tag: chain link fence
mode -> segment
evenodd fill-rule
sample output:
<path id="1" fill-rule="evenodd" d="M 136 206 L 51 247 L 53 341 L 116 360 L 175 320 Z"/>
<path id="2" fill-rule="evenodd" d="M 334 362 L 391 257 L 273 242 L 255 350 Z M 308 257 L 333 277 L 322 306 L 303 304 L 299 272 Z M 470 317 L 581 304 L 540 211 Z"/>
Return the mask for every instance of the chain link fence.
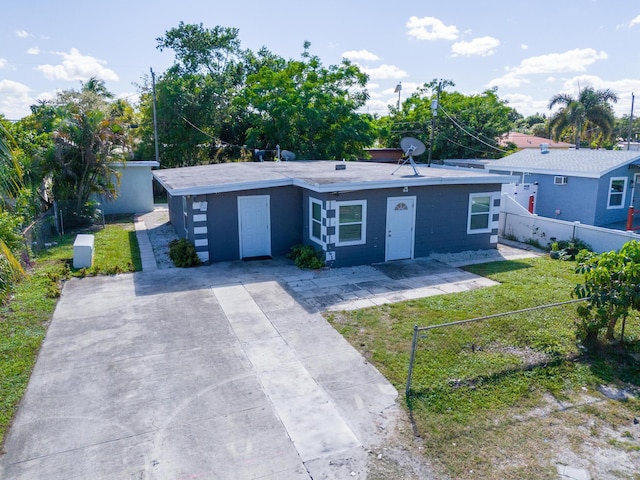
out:
<path id="1" fill-rule="evenodd" d="M 511 372 L 528 370 L 546 365 L 567 356 L 567 352 L 574 352 L 576 343 L 574 321 L 577 317 L 576 304 L 584 299 L 568 301 L 431 326 L 414 327 L 408 374 L 405 393 L 407 398 L 414 392 L 453 390 L 462 387 L 475 387 Z"/>

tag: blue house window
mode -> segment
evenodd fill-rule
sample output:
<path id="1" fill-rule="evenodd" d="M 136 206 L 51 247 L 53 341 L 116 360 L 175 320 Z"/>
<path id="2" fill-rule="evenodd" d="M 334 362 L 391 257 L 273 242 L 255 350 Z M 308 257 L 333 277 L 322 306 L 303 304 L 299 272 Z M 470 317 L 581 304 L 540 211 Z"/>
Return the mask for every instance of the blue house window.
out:
<path id="1" fill-rule="evenodd" d="M 320 201 L 312 198 L 310 198 L 310 202 L 309 221 L 309 233 L 311 240 L 315 241 L 318 243 L 322 243 L 322 205 Z"/>
<path id="2" fill-rule="evenodd" d="M 627 181 L 627 177 L 614 177 L 610 179 L 610 182 L 607 209 L 615 209 L 624 207 L 624 200 L 626 192 Z"/>
<path id="3" fill-rule="evenodd" d="M 366 243 L 366 201 L 348 201 L 336 203 L 336 233 L 337 237 L 336 246 L 342 246 L 364 244 Z"/>
<path id="4" fill-rule="evenodd" d="M 491 210 L 491 194 L 481 193 L 483 194 L 470 194 L 469 199 L 468 221 L 467 228 L 467 234 L 483 233 L 487 233 L 491 232 L 490 224 Z"/>

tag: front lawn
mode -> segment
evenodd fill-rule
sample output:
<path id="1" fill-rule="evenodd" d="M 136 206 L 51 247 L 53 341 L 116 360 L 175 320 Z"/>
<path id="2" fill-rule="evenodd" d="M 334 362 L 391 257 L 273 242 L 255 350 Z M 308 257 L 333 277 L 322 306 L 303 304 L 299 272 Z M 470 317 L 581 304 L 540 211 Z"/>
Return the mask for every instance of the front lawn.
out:
<path id="1" fill-rule="evenodd" d="M 627 320 L 626 349 L 611 349 L 611 353 L 585 352 L 575 343 L 575 325 L 577 303 L 451 327 L 438 328 L 424 332 L 419 339 L 411 393 L 405 402 L 417 436 L 423 437 L 426 456 L 454 479 L 557 479 L 556 464 L 563 453 L 590 457 L 583 434 L 593 443 L 631 455 L 640 448 L 640 426 L 634 430 L 633 418 L 640 416 L 640 402 L 637 395 L 623 404 L 606 399 L 598 391 L 603 384 L 640 392 L 640 322 L 637 315 Z M 471 266 L 468 270 L 501 283 L 497 286 L 457 294 L 443 295 L 356 311 L 327 314 L 329 321 L 404 394 L 407 377 L 413 327 L 441 324 L 570 300 L 572 289 L 582 278 L 574 273 L 575 263 L 538 258 Z M 595 434 L 584 426 L 595 420 L 600 427 Z M 622 465 L 619 478 L 637 478 L 625 475 Z"/>

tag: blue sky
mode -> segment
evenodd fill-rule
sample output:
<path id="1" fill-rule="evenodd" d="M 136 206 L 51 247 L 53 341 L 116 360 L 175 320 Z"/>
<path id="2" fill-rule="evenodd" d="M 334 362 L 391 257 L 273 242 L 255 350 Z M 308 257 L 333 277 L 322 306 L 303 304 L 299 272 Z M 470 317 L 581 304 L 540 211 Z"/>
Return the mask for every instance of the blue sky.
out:
<path id="1" fill-rule="evenodd" d="M 626 0 L 538 0 L 534 2 L 494 0 L 477 1 L 446 0 L 439 2 L 420 0 L 396 0 L 392 3 L 355 0 L 325 0 L 320 2 L 237 0 L 111 1 L 106 3 L 71 0 L 19 0 L 3 4 L 0 19 L 0 111 L 7 119 L 18 119 L 29 113 L 29 106 L 40 99 L 52 98 L 57 91 L 78 87 L 93 75 L 104 80 L 109 90 L 135 102 L 140 81 L 152 68 L 159 75 L 173 63 L 172 51 L 159 52 L 156 39 L 181 21 L 212 26 L 238 27 L 242 47 L 257 50 L 263 46 L 285 58 L 299 59 L 305 39 L 311 42 L 311 53 L 319 56 L 326 67 L 348 57 L 370 74 L 368 112 L 385 115 L 389 104 L 397 103 L 396 85 L 402 81 L 401 98 L 405 98 L 419 86 L 436 78 L 452 79 L 458 91 L 471 95 L 497 85 L 498 95 L 524 115 L 547 112 L 548 100 L 559 91 L 575 95 L 580 87 L 610 88 L 620 96 L 615 110 L 618 115 L 631 112 L 631 93 L 640 94 L 640 4 Z"/>

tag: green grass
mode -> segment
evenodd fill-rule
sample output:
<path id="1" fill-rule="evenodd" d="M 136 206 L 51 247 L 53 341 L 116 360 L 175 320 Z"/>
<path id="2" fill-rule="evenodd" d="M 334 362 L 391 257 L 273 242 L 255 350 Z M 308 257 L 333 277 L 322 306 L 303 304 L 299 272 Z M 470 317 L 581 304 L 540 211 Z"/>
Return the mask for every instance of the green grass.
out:
<path id="1" fill-rule="evenodd" d="M 108 218 L 105 228 L 94 229 L 89 232 L 95 235 L 95 254 L 93 268 L 78 270 L 72 268 L 73 244 L 77 232 L 56 238 L 57 245 L 47 250 L 35 254 L 34 262 L 27 279 L 13 287 L 8 301 L 0 308 L 0 438 L 3 438 L 26 387 L 49 321 L 53 313 L 60 291 L 62 281 L 70 276 L 79 276 L 101 274 L 111 274 L 142 270 L 139 250 L 131 215 Z"/>
<path id="2" fill-rule="evenodd" d="M 514 417 L 519 417 L 534 409 L 547 407 L 549 402 L 573 402 L 586 391 L 594 393 L 599 384 L 609 384 L 636 387 L 640 385 L 640 368 L 632 355 L 640 354 L 640 322 L 637 315 L 628 320 L 625 334 L 627 346 L 605 352 L 592 352 L 586 356 L 576 343 L 575 326 L 577 304 L 573 304 L 450 327 L 437 328 L 423 332 L 418 342 L 411 394 L 406 400 L 416 433 L 425 439 L 425 450 L 442 465 L 453 478 L 553 478 L 554 472 L 545 461 L 545 439 L 558 433 L 535 416 L 525 422 L 513 422 Z M 469 271 L 496 280 L 501 285 L 457 294 L 443 295 L 356 311 L 328 314 L 328 320 L 391 381 L 399 391 L 404 392 L 414 325 L 429 326 L 571 300 L 571 290 L 582 278 L 574 273 L 575 263 L 538 258 L 534 259 L 484 264 L 468 267 Z M 629 414 L 637 416 L 640 411 L 640 402 L 628 402 Z M 556 454 L 549 447 L 548 456 Z"/>

